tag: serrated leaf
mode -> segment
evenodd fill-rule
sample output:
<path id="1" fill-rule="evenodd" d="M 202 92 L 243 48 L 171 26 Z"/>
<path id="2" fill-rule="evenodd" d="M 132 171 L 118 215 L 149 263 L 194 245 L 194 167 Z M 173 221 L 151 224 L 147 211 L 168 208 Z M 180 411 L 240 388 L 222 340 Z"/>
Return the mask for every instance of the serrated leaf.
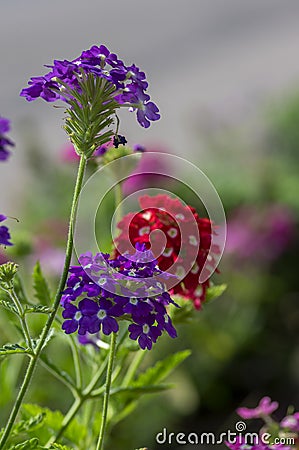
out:
<path id="1" fill-rule="evenodd" d="M 30 349 L 22 346 L 18 344 L 6 344 L 1 347 L 0 350 L 0 356 L 2 356 L 12 354 L 23 353 L 21 354 L 28 353 L 32 353 Z"/>
<path id="2" fill-rule="evenodd" d="M 34 416 L 41 413 L 45 413 L 45 417 L 44 419 L 43 426 L 47 428 L 51 431 L 51 434 L 56 433 L 60 430 L 64 417 L 64 415 L 59 410 L 53 411 L 47 408 L 41 407 L 35 404 L 23 404 L 23 413 L 30 416 Z M 65 438 L 74 443 L 79 444 L 81 440 L 85 438 L 87 431 L 85 427 L 81 423 L 80 425 L 76 417 L 70 424 L 66 430 L 64 434 Z"/>
<path id="3" fill-rule="evenodd" d="M 17 296 L 21 302 L 22 303 L 24 304 L 29 303 L 25 293 L 21 278 L 20 277 L 17 273 L 14 279 L 14 289 L 16 293 Z"/>
<path id="4" fill-rule="evenodd" d="M 16 435 L 23 432 L 33 431 L 37 429 L 37 428 L 41 426 L 46 414 L 43 412 L 33 416 L 26 420 L 22 420 L 22 421 L 16 423 L 13 429 L 13 434 Z"/>
<path id="5" fill-rule="evenodd" d="M 26 305 L 28 304 L 24 305 L 24 313 L 26 314 L 31 313 L 35 313 L 48 314 L 53 310 L 49 307 L 44 305 L 39 304 L 37 305 Z"/>
<path id="6" fill-rule="evenodd" d="M 191 354 L 191 350 L 184 350 L 169 356 L 163 360 L 157 362 L 154 366 L 149 368 L 138 377 L 131 385 L 132 387 L 136 387 L 149 385 L 156 384 L 162 381 L 180 364 Z"/>
<path id="7" fill-rule="evenodd" d="M 0 306 L 1 306 L 5 309 L 17 315 L 18 315 L 18 313 L 13 303 L 7 300 L 1 299 L 0 300 Z"/>
<path id="8" fill-rule="evenodd" d="M 217 298 L 222 295 L 225 290 L 227 289 L 227 285 L 226 284 L 222 284 L 220 285 L 216 285 L 210 286 L 207 290 L 206 295 L 206 299 L 204 303 L 205 304 Z"/>
<path id="9" fill-rule="evenodd" d="M 43 305 L 49 305 L 51 302 L 51 293 L 45 278 L 43 275 L 40 265 L 39 261 L 38 261 L 35 266 L 33 272 L 32 279 L 33 277 L 33 285 L 35 296 Z"/>
<path id="10" fill-rule="evenodd" d="M 29 439 L 13 446 L 8 449 L 10 450 L 28 450 L 40 448 L 39 444 L 39 440 L 36 438 L 33 438 Z"/>
<path id="11" fill-rule="evenodd" d="M 72 448 L 65 445 L 64 445 L 57 443 L 52 443 L 50 447 L 50 450 L 54 449 L 63 450 L 73 450 Z"/>

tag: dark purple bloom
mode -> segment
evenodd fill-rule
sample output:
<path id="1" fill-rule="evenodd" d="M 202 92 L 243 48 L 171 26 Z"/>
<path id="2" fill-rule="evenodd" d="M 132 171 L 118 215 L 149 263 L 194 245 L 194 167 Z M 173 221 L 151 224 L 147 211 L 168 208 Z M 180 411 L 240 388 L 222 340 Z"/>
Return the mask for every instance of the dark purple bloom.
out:
<path id="1" fill-rule="evenodd" d="M 86 329 L 82 325 L 83 316 L 79 309 L 74 305 L 70 303 L 66 303 L 64 306 L 64 310 L 62 314 L 63 318 L 68 320 L 63 321 L 62 328 L 64 330 L 66 334 L 70 334 L 73 333 L 78 330 L 78 333 L 83 335 L 86 333 Z"/>
<path id="2" fill-rule="evenodd" d="M 133 148 L 134 152 L 139 152 L 144 153 L 146 150 L 147 149 L 143 146 L 139 144 L 135 144 Z"/>
<path id="3" fill-rule="evenodd" d="M 150 125 L 150 121 L 159 120 L 158 107 L 153 103 L 149 101 L 150 97 L 146 92 L 148 85 L 145 74 L 135 65 L 126 66 L 115 54 L 110 52 L 104 45 L 92 46 L 89 50 L 83 51 L 81 55 L 72 61 L 64 60 L 54 60 L 53 65 L 48 67 L 51 69 L 46 75 L 38 77 L 32 77 L 28 83 L 29 87 L 23 89 L 20 94 L 29 101 L 32 101 L 39 97 L 43 98 L 46 102 L 52 102 L 59 99 L 68 103 L 74 99 L 69 90 L 81 90 L 79 81 L 82 76 L 82 70 L 86 75 L 91 74 L 95 77 L 103 78 L 112 84 L 114 88 L 112 98 L 120 105 L 126 104 L 132 110 L 137 110 L 137 118 L 139 123 L 146 128 Z"/>
<path id="4" fill-rule="evenodd" d="M 84 325 L 87 331 L 92 334 L 97 333 L 102 329 L 102 331 L 105 335 L 109 335 L 113 332 L 117 332 L 119 328 L 118 324 L 115 318 L 122 314 L 122 310 L 118 307 L 114 306 L 112 302 L 103 298 L 99 302 L 86 298 L 79 303 L 79 310 L 82 312 Z"/>
<path id="5" fill-rule="evenodd" d="M 1 117 L 0 118 L 0 161 L 5 161 L 9 158 L 10 152 L 9 147 L 13 147 L 15 145 L 14 144 L 10 139 L 5 136 L 6 133 L 10 131 L 10 122 L 7 118 Z"/>
<path id="6" fill-rule="evenodd" d="M 149 102 L 147 103 L 143 103 L 137 111 L 137 118 L 138 122 L 145 128 L 148 128 L 150 125 L 150 121 L 155 121 L 160 119 L 159 109 L 157 107 L 153 102 Z"/>
<path id="7" fill-rule="evenodd" d="M 155 320 L 154 315 L 150 315 L 143 318 L 136 319 L 136 323 L 130 324 L 128 328 L 129 332 L 129 337 L 133 340 L 138 340 L 139 346 L 140 344 L 141 349 L 146 349 L 146 348 L 150 350 L 152 348 L 152 344 L 156 342 L 158 337 L 163 333 L 160 327 L 154 324 Z"/>
<path id="8" fill-rule="evenodd" d="M 9 234 L 9 230 L 6 226 L 2 225 L 1 227 L 0 225 L 0 245 L 10 246 L 14 245 L 9 241 L 11 239 L 10 232 Z M 0 223 L 6 220 L 8 218 L 4 215 L 0 214 Z"/>
<path id="9" fill-rule="evenodd" d="M 163 329 L 168 333 L 171 338 L 176 338 L 177 336 L 177 332 L 172 323 L 171 319 L 167 313 L 166 310 L 165 313 L 163 315 L 157 314 L 156 318 L 157 322 L 161 328 L 162 329 Z"/>
<path id="10" fill-rule="evenodd" d="M 128 258 L 124 255 L 120 255 L 113 259 L 109 259 L 109 255 L 100 253 L 94 256 L 89 252 L 80 256 L 79 261 L 81 265 L 71 267 L 66 289 L 63 294 L 62 306 L 64 307 L 63 317 L 68 320 L 64 321 L 63 329 L 68 333 L 77 332 L 81 335 L 88 333 L 92 335 L 101 332 L 106 335 L 119 330 L 118 320 L 128 320 L 132 322 L 129 326 L 130 338 L 137 341 L 142 349 L 150 349 L 164 330 L 173 338 L 177 335 L 166 309 L 171 303 L 177 307 L 166 290 L 163 280 L 168 275 L 159 270 L 157 263 L 152 254 L 143 244 L 137 244 L 136 253 Z M 73 304 L 79 300 L 78 307 Z"/>

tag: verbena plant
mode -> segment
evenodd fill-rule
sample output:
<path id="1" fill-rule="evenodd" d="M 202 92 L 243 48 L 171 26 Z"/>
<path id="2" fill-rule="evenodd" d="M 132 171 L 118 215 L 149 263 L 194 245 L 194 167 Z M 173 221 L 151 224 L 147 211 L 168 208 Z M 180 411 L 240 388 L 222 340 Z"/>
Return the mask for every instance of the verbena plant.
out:
<path id="1" fill-rule="evenodd" d="M 71 265 L 74 248 L 74 241 L 78 204 L 82 190 L 87 163 L 96 159 L 101 167 L 123 157 L 137 154 L 126 145 L 126 138 L 119 133 L 120 122 L 116 112 L 122 107 L 136 112 L 138 123 L 145 128 L 160 117 L 158 108 L 150 99 L 145 75 L 136 65 L 127 66 L 103 45 L 94 46 L 72 61 L 55 61 L 46 75 L 32 78 L 20 94 L 30 102 L 40 97 L 49 102 L 62 101 L 66 106 L 64 127 L 79 158 L 78 170 L 72 198 L 64 264 L 56 293 L 52 293 L 38 261 L 33 272 L 34 299 L 29 297 L 18 274 L 18 265 L 11 261 L 0 266 L 1 305 L 17 317 L 15 324 L 20 340 L 14 343 L 8 343 L 0 349 L 0 358 L 16 355 L 27 357 L 29 362 L 16 399 L 4 427 L 0 433 L 0 449 L 103 449 L 105 436 L 110 429 L 135 410 L 141 395 L 160 392 L 171 387 L 164 382 L 174 368 L 189 356 L 188 350 L 173 354 L 142 371 L 141 366 L 146 350 L 150 350 L 161 335 L 167 333 L 172 339 L 177 336 L 175 324 L 190 317 L 193 306 L 200 310 L 201 304 L 221 294 L 225 286 L 212 286 L 209 278 L 219 260 L 212 255 L 221 253 L 219 248 L 212 246 L 213 224 L 209 219 L 201 219 L 194 209 L 168 195 L 140 196 L 140 213 L 121 217 L 118 209 L 118 225 L 120 232 L 110 254 L 85 252 L 79 256 L 77 265 Z M 33 404 L 23 402 L 39 362 L 67 388 L 73 396 L 73 402 L 66 414 Z M 68 342 L 72 352 L 74 371 L 65 372 L 45 350 L 51 339 L 65 333 L 68 337 Z M 10 121 L 0 117 L 0 160 L 7 161 L 13 143 L 7 136 Z M 151 248 L 151 233 L 159 228 L 167 239 L 162 253 Z M 0 245 L 13 246 L 8 228 L 3 223 L 8 218 L 0 214 Z M 38 335 L 28 321 L 28 315 L 45 314 L 46 322 Z M 116 208 L 122 201 L 121 183 L 115 187 Z M 204 279 L 200 279 L 200 274 L 208 262 L 210 268 Z M 98 400 L 102 407 L 97 410 Z M 193 259 L 188 269 L 191 254 Z"/>

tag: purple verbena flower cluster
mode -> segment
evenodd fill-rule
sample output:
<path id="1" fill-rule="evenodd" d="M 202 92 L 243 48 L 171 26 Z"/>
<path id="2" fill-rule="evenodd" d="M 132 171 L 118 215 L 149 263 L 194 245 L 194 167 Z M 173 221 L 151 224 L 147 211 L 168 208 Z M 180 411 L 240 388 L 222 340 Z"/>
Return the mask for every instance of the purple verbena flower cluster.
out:
<path id="1" fill-rule="evenodd" d="M 10 139 L 5 136 L 6 133 L 10 131 L 10 123 L 9 119 L 2 117 L 0 117 L 0 161 L 5 161 L 9 158 L 10 152 L 7 147 L 11 147 L 15 145 L 14 144 Z"/>
<path id="2" fill-rule="evenodd" d="M 160 270 L 150 251 L 145 249 L 144 245 L 138 245 L 135 254 L 128 259 L 125 255 L 120 255 L 112 260 L 108 254 L 99 253 L 94 256 L 89 252 L 79 257 L 80 266 L 72 266 L 62 300 L 64 321 L 62 327 L 67 334 L 77 332 L 81 336 L 95 334 L 99 332 L 108 335 L 119 330 L 119 320 L 130 320 L 128 328 L 130 338 L 137 341 L 142 349 L 150 349 L 164 330 L 174 339 L 177 334 L 166 308 L 171 303 L 177 306 L 169 295 L 162 281 L 170 276 Z"/>
<path id="3" fill-rule="evenodd" d="M 137 111 L 137 119 L 141 126 L 148 128 L 151 122 L 160 119 L 159 111 L 156 105 L 150 101 L 150 97 L 146 92 L 148 85 L 145 74 L 135 65 L 126 66 L 115 54 L 110 52 L 104 45 L 98 46 L 92 46 L 89 50 L 83 51 L 79 57 L 71 61 L 65 60 L 54 60 L 53 66 L 47 66 L 52 70 L 43 76 L 36 77 L 32 77 L 29 82 L 29 87 L 23 89 L 20 94 L 30 101 L 40 97 L 49 102 L 60 100 L 67 101 L 63 93 L 66 87 L 61 84 L 67 85 L 71 90 L 79 90 L 79 79 L 82 73 L 89 74 L 105 79 L 115 87 L 114 94 L 114 98 L 119 105 L 127 105 L 132 110 Z"/>
<path id="4" fill-rule="evenodd" d="M 14 245 L 9 241 L 11 238 L 8 228 L 6 226 L 2 225 L 1 227 L 0 225 L 0 245 L 10 246 Z M 0 215 L 0 223 L 6 220 L 7 218 L 5 215 L 1 214 Z"/>

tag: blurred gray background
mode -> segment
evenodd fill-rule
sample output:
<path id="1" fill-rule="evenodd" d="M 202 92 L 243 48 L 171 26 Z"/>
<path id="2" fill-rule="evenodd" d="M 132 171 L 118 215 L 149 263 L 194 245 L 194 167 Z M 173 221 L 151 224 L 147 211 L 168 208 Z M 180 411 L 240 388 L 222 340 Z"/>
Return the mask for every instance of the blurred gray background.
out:
<path id="1" fill-rule="evenodd" d="M 15 215 L 16 202 L 9 202 L 12 195 L 16 199 L 26 183 L 26 174 L 22 169 L 24 158 L 24 149 L 22 145 L 25 125 L 29 120 L 31 133 L 36 133 L 42 148 L 54 156 L 66 141 L 66 136 L 62 128 L 63 110 L 54 108 L 41 100 L 29 103 L 18 95 L 30 77 L 44 74 L 43 64 L 49 64 L 55 59 L 72 59 L 94 44 L 105 44 L 127 63 L 134 62 L 146 71 L 150 85 L 150 94 L 161 110 L 161 120 L 145 130 L 138 125 L 134 116 L 126 112 L 123 116 L 121 132 L 126 135 L 130 143 L 153 144 L 162 145 L 175 153 L 200 162 L 201 145 L 197 130 L 209 115 L 225 119 L 228 115 L 242 121 L 255 114 L 259 104 L 273 92 L 282 94 L 297 84 L 299 79 L 299 2 L 294 0 L 153 0 L 145 2 L 141 0 L 115 0 L 105 1 L 87 0 L 83 2 L 64 0 L 41 1 L 37 0 L 1 0 L 1 22 L 0 33 L 1 51 L 0 114 L 11 119 L 13 128 L 11 135 L 17 144 L 13 155 L 8 164 L 0 164 L 0 212 Z"/>

